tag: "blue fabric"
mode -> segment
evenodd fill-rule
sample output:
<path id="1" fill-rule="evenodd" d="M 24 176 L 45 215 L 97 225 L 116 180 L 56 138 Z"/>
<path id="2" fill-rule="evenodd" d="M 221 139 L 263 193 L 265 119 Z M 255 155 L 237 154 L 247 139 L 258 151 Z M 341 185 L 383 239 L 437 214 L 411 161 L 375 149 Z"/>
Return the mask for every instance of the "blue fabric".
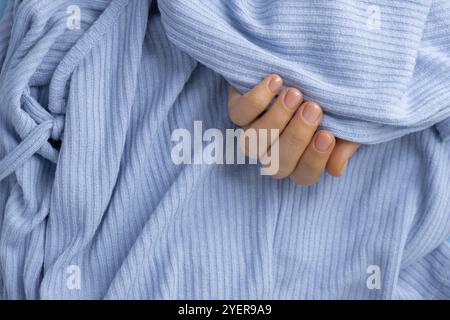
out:
<path id="1" fill-rule="evenodd" d="M 162 0 L 158 1 L 96 0 L 10 0 L 0 26 L 0 274 L 1 297 L 5 299 L 103 298 L 178 299 L 228 298 L 385 299 L 450 299 L 450 196 L 450 146 L 448 141 L 450 109 L 450 3 L 444 0 L 410 1 L 252 1 Z M 325 107 L 324 126 L 343 138 L 366 143 L 350 161 L 345 177 L 337 179 L 325 175 L 317 185 L 301 189 L 288 180 L 278 181 L 260 175 L 256 165 L 175 165 L 171 159 L 171 133 L 180 127 L 192 130 L 194 121 L 203 120 L 203 128 L 233 129 L 226 112 L 228 81 L 244 92 L 274 71 Z M 80 6 L 82 28 L 67 28 L 68 6 Z M 380 287 L 367 285 L 374 266 L 380 270 Z M 367 22 L 374 4 L 380 12 L 380 27 Z M 79 273 L 79 285 L 72 283 L 74 272 Z"/>
<path id="2" fill-rule="evenodd" d="M 5 0 L 0 0 L 0 18 L 3 14 L 4 8 L 6 3 Z"/>

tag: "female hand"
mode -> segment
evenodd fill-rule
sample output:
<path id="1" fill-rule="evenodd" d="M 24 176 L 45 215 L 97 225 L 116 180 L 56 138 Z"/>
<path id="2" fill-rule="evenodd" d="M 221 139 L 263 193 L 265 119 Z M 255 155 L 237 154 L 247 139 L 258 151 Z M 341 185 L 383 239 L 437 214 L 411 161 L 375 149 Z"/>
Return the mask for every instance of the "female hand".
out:
<path id="1" fill-rule="evenodd" d="M 246 94 L 242 95 L 232 86 L 229 91 L 228 110 L 231 121 L 245 130 L 257 130 L 265 129 L 269 132 L 274 129 L 278 129 L 279 169 L 273 176 L 279 179 L 290 177 L 296 183 L 300 185 L 310 185 L 316 183 L 326 169 L 331 176 L 342 176 L 349 159 L 359 147 L 360 144 L 335 138 L 332 133 L 324 130 L 317 131 L 323 115 L 322 109 L 317 103 L 309 101 L 304 102 L 302 93 L 297 88 L 287 88 L 280 93 L 283 81 L 278 75 L 270 75 Z M 257 150 L 260 158 L 270 152 L 270 144 L 275 141 L 269 138 L 269 150 Z M 250 146 L 246 145 L 244 151 L 248 155 Z"/>

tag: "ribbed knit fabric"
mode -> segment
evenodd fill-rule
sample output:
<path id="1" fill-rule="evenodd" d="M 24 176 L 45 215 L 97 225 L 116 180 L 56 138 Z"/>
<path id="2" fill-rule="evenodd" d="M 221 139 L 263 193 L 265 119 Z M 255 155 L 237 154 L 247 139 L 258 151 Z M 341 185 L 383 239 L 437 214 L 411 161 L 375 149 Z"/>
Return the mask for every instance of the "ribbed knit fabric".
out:
<path id="1" fill-rule="evenodd" d="M 446 0 L 410 1 L 325 1 L 135 0 L 10 0 L 0 25 L 0 296 L 4 299 L 207 299 L 241 298 L 246 299 L 450 299 L 450 202 L 450 120 L 450 2 Z M 273 71 L 325 107 L 324 126 L 340 137 L 366 143 L 353 157 L 343 178 L 324 176 L 318 184 L 302 189 L 288 180 L 278 181 L 260 174 L 257 165 L 175 165 L 171 159 L 171 133 L 178 128 L 193 130 L 194 121 L 202 120 L 204 128 L 233 129 L 226 112 L 228 81 L 244 92 Z M 76 5 L 81 9 L 81 29 L 67 29 L 67 7 Z M 381 14 L 379 29 L 367 26 L 367 8 L 377 4 Z M 380 268 L 381 288 L 371 288 L 367 283 L 372 265 Z M 80 287 L 67 285 L 74 266 L 80 271 Z"/>
<path id="2" fill-rule="evenodd" d="M 5 1 L 4 0 L 0 0 L 0 19 L 3 14 L 4 9 L 5 5 Z"/>

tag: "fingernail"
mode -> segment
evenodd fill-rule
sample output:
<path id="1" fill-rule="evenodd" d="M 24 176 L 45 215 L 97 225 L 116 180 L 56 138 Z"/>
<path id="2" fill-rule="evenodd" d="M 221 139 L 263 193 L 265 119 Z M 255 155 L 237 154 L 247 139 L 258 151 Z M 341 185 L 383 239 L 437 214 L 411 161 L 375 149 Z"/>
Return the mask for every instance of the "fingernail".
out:
<path id="1" fill-rule="evenodd" d="M 289 89 L 285 96 L 284 101 L 284 103 L 288 108 L 293 110 L 297 108 L 299 105 L 301 101 L 301 94 L 298 90 L 294 89 Z"/>
<path id="2" fill-rule="evenodd" d="M 321 114 L 321 110 L 319 106 L 314 103 L 307 103 L 303 109 L 302 114 L 303 119 L 308 123 L 311 124 L 316 124 L 318 121 Z"/>
<path id="3" fill-rule="evenodd" d="M 272 75 L 268 85 L 269 89 L 272 93 L 277 93 L 280 89 L 282 85 L 282 80 L 280 76 L 274 75 L 273 77 Z"/>
<path id="4" fill-rule="evenodd" d="M 326 152 L 330 148 L 333 143 L 333 139 L 332 138 L 329 134 L 325 133 L 319 133 L 316 138 L 314 144 L 317 150 L 321 152 Z"/>

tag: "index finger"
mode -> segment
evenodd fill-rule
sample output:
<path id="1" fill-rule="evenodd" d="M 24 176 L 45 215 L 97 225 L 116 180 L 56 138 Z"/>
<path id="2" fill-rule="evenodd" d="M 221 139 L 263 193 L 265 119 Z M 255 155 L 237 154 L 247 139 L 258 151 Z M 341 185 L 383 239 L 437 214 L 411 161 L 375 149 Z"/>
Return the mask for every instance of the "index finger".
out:
<path id="1" fill-rule="evenodd" d="M 234 88 L 230 86 L 229 93 L 228 108 L 229 116 L 233 123 L 242 127 L 248 125 L 258 117 L 261 113 L 265 111 L 275 96 L 282 87 L 283 81 L 279 75 L 270 75 L 269 76 L 249 91 L 243 95 L 242 95 Z"/>

